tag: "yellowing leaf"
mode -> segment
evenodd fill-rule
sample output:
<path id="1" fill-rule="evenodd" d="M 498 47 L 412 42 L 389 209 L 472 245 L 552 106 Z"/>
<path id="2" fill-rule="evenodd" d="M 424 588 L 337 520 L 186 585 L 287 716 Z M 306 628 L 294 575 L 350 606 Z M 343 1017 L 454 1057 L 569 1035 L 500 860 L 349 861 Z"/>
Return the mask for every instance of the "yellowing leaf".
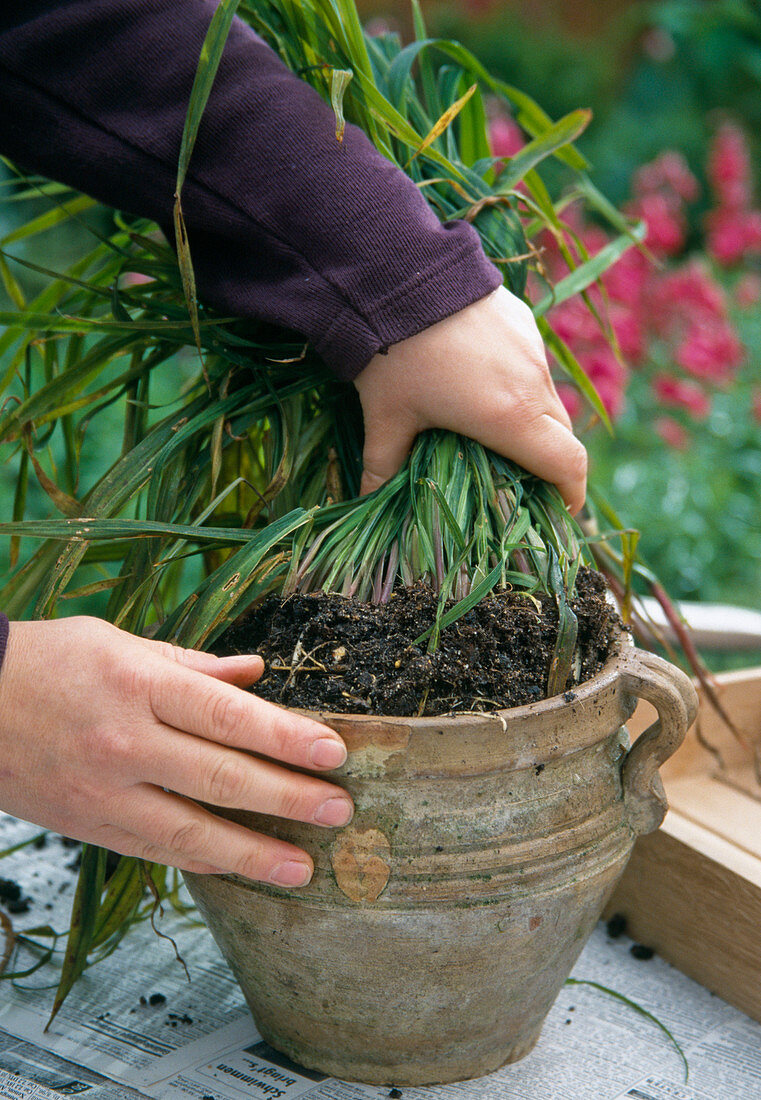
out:
<path id="1" fill-rule="evenodd" d="M 25 445 L 39 483 L 41 487 L 62 514 L 69 517 L 77 517 L 81 515 L 82 509 L 81 503 L 60 488 L 46 473 L 35 456 L 33 449 L 31 430 L 26 425 L 23 432 Z"/>
<path id="2" fill-rule="evenodd" d="M 177 255 L 182 281 L 183 288 L 198 353 L 202 356 L 195 278 L 179 192 L 175 193 L 174 221 Z"/>
<path id="3" fill-rule="evenodd" d="M 433 143 L 448 127 L 476 91 L 477 85 L 475 83 L 443 113 L 425 137 L 408 162 L 408 164 Z"/>

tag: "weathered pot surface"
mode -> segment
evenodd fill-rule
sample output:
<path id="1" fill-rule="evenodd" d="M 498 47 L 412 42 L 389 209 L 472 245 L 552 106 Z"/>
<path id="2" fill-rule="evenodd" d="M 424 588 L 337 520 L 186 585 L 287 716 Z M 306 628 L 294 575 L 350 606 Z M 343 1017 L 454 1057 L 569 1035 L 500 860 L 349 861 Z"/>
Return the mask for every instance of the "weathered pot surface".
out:
<path id="1" fill-rule="evenodd" d="M 629 857 L 636 836 L 658 828 L 667 807 L 657 768 L 677 749 L 695 716 L 697 701 L 690 679 L 660 658 L 637 650 L 623 634 L 617 652 L 595 678 L 569 692 L 542 702 L 495 713 L 413 719 L 319 714 L 347 742 L 349 760 L 333 774 L 355 799 L 355 818 L 344 830 L 330 830 L 249 813 L 224 811 L 228 817 L 303 847 L 314 857 L 315 875 L 307 888 L 291 892 L 233 876 L 186 875 L 189 888 L 242 988 L 263 1038 L 301 1064 L 344 1079 L 391 1085 L 433 1084 L 484 1075 L 527 1054 L 537 1041 L 544 1019 L 583 947 Z M 660 717 L 629 750 L 625 723 L 641 696 L 654 704 Z"/>

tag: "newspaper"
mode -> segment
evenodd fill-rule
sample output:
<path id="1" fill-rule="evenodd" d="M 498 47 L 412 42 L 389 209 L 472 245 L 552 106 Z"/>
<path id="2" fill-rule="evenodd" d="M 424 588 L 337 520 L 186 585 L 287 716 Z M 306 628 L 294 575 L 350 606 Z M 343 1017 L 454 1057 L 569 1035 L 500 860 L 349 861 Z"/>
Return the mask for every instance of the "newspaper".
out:
<path id="1" fill-rule="evenodd" d="M 82 1094 L 93 1100 L 124 1100 L 144 1096 L 160 1100 L 249 1100 L 253 1097 L 281 1100 L 378 1100 L 387 1096 L 418 1100 L 753 1100 L 761 1094 L 761 1026 L 656 957 L 642 962 L 630 954 L 631 942 L 624 936 L 612 939 L 600 923 L 573 971 L 575 981 L 595 983 L 626 996 L 630 1004 L 589 984 L 566 985 L 549 1015 L 537 1048 L 520 1062 L 478 1080 L 425 1088 L 377 1087 L 338 1081 L 297 1066 L 262 1042 L 232 976 L 207 931 L 167 911 L 158 926 L 173 937 L 190 975 L 189 981 L 168 939 L 159 939 L 148 925 L 141 926 L 110 956 L 85 973 L 46 1032 L 57 974 L 54 963 L 21 980 L 0 982 L 0 1097 L 35 1100 Z M 14 880 L 30 900 L 30 911 L 11 917 L 17 932 L 46 923 L 60 931 L 67 925 L 75 878 L 72 862 L 77 853 L 50 836 L 41 848 L 23 848 L 0 860 L 0 877 Z M 7 818 L 0 822 L 0 847 L 12 845 L 39 830 Z M 689 1079 L 679 1050 L 653 1017 L 672 1033 L 689 1065 Z"/>
<path id="2" fill-rule="evenodd" d="M 0 1031 L 0 1096 L 39 1100 L 60 1100 L 61 1096 L 84 1095 L 90 1100 L 138 1100 L 142 1094 L 131 1088 L 114 1084 L 101 1075 L 77 1065 L 22 1039 Z"/>

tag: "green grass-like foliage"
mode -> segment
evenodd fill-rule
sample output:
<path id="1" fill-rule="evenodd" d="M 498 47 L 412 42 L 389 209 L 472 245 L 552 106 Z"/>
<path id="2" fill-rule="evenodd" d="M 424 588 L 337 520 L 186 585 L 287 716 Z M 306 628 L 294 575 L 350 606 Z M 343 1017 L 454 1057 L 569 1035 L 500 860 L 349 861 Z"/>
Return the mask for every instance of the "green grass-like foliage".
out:
<path id="1" fill-rule="evenodd" d="M 527 95 L 493 77 L 458 43 L 428 38 L 416 3 L 417 40 L 404 48 L 394 37 L 367 37 L 351 0 L 222 0 L 204 45 L 183 138 L 175 205 L 178 257 L 147 221 L 114 215 L 110 232 L 93 232 L 89 249 L 63 272 L 48 271 L 15 253 L 38 234 L 91 214 L 92 201 L 45 180 L 15 176 L 5 188 L 9 203 L 46 199 L 47 209 L 1 241 L 0 275 L 15 309 L 1 314 L 0 445 L 17 472 L 13 517 L 0 530 L 11 538 L 11 573 L 0 591 L 0 605 L 11 616 L 57 616 L 64 598 L 108 598 L 104 616 L 120 626 L 196 647 L 207 647 L 247 604 L 269 592 L 332 590 L 366 600 L 384 601 L 396 586 L 424 579 L 440 592 L 437 619 L 420 640 L 435 648 L 440 632 L 492 590 L 507 587 L 553 595 L 560 615 L 559 637 L 547 693 L 563 689 L 572 661 L 577 628 L 569 604 L 579 563 L 592 558 L 556 490 L 471 440 L 436 430 L 420 436 L 404 469 L 370 497 L 358 499 L 362 441 L 361 413 L 353 388 L 333 379 L 311 349 L 290 334 L 216 315 L 195 301 L 191 250 L 182 219 L 182 185 L 231 18 L 236 9 L 334 107 L 337 141 L 347 121 L 360 125 L 381 153 L 409 174 L 441 219 L 468 218 L 513 292 L 523 294 L 537 234 L 546 229 L 558 240 L 572 271 L 535 309 L 543 335 L 559 366 L 582 391 L 603 421 L 606 413 L 580 366 L 542 316 L 550 303 L 585 291 L 640 235 L 598 194 L 573 143 L 590 118 L 579 110 L 554 123 Z M 147 881 L 124 859 L 117 885 L 102 882 L 102 860 L 84 859 L 77 920 L 68 939 L 57 1007 L 84 965 L 124 931 L 113 914 L 137 914 Z M 620 235 L 603 253 L 590 260 L 561 217 L 566 201 L 580 194 Z M 495 162 L 488 141 L 486 94 L 506 100 L 531 140 L 512 160 Z M 122 451 L 91 486 L 81 486 L 81 456 L 102 418 L 121 409 Z M 154 408 L 156 390 L 173 378 L 190 347 L 199 364 L 168 408 Z M 540 162 L 552 155 L 568 170 L 569 191 L 554 202 L 540 176 Z M 59 514 L 46 520 L 29 518 L 30 485 L 36 481 Z M 46 277 L 44 288 L 28 299 L 21 284 L 32 274 Z M 19 540 L 26 535 L 43 541 L 23 560 Z M 123 277 L 134 272 L 151 280 L 134 286 Z"/>

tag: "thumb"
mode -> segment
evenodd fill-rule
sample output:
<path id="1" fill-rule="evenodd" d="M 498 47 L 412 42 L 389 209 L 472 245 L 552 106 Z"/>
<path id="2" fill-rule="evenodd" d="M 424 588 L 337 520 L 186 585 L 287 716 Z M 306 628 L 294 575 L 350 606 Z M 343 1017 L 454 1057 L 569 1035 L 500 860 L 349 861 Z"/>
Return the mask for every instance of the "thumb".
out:
<path id="1" fill-rule="evenodd" d="M 412 425 L 398 422 L 378 421 L 374 419 L 365 418 L 365 440 L 363 454 L 363 471 L 361 481 L 360 492 L 363 496 L 375 490 L 396 474 L 406 460 L 417 433 Z"/>

